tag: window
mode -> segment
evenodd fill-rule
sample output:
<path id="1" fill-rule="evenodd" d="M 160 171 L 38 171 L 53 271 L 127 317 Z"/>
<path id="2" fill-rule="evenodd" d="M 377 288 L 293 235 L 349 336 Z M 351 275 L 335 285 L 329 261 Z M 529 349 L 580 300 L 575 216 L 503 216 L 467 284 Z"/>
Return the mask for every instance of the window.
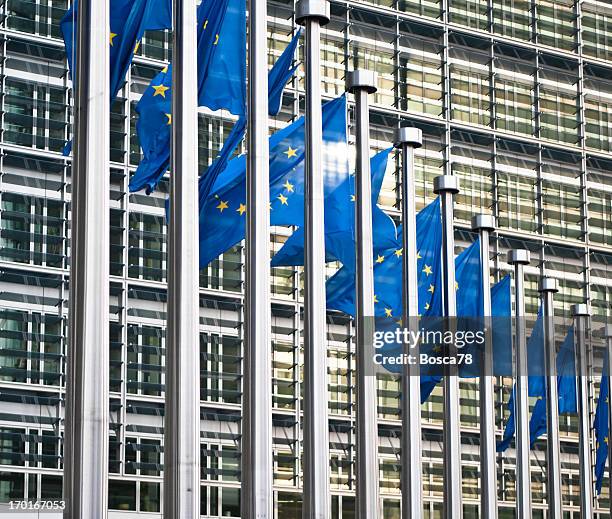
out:
<path id="1" fill-rule="evenodd" d="M 487 30 L 488 26 L 487 5 L 486 3 L 476 0 L 450 0 L 450 22 L 460 24 L 474 29 Z"/>
<path id="2" fill-rule="evenodd" d="M 574 0 L 535 0 L 538 16 L 537 20 L 538 38 L 539 43 L 550 46 L 566 50 L 575 50 L 576 42 L 576 19 L 574 11 Z"/>
<path id="3" fill-rule="evenodd" d="M 129 218 L 129 264 L 128 268 L 130 277 L 148 280 L 165 281 L 165 261 L 166 245 L 165 230 L 166 226 L 163 217 L 131 212 Z"/>
<path id="4" fill-rule="evenodd" d="M 140 489 L 140 511 L 145 512 L 160 512 L 160 484 L 158 483 L 139 481 Z"/>
<path id="5" fill-rule="evenodd" d="M 128 329 L 127 386 L 128 393 L 155 396 L 161 396 L 162 392 L 162 341 L 163 333 L 161 329 L 147 326 L 140 326 L 129 324 Z"/>
<path id="6" fill-rule="evenodd" d="M 65 143 L 66 127 L 66 108 L 63 89 L 47 85 L 21 81 L 11 78 L 6 78 L 6 86 L 4 132 L 4 141 L 12 144 L 54 151 L 61 151 Z"/>
<path id="7" fill-rule="evenodd" d="M 110 479 L 108 487 L 108 504 L 110 510 L 135 511 L 136 509 L 136 481 L 126 481 Z"/>
<path id="8" fill-rule="evenodd" d="M 13 30 L 44 36 L 49 36 L 60 39 L 59 23 L 67 8 L 67 0 L 43 0 L 39 1 L 31 0 L 8 0 L 8 27 Z"/>
<path id="9" fill-rule="evenodd" d="M 498 34 L 523 40 L 531 40 L 532 25 L 531 4 L 530 0 L 493 0 L 493 31 Z"/>
<path id="10" fill-rule="evenodd" d="M 484 54 L 469 53 L 465 50 L 460 48 L 451 48 L 450 76 L 451 98 L 451 119 L 463 122 L 487 126 L 491 125 L 490 75 L 488 67 L 488 57 Z"/>
<path id="11" fill-rule="evenodd" d="M 5 503 L 12 500 L 20 500 L 24 499 L 25 493 L 25 474 L 21 473 L 0 472 L 0 502 Z"/>
<path id="12" fill-rule="evenodd" d="M 442 67 L 442 50 L 435 40 L 431 41 L 404 35 L 401 38 L 401 47 L 399 59 L 399 101 L 401 110 L 422 113 L 442 118 L 444 106 Z M 406 25 L 405 30 L 410 30 Z"/>
<path id="13" fill-rule="evenodd" d="M 582 22 L 583 52 L 588 56 L 606 60 L 612 59 L 612 11 L 610 11 L 610 6 L 603 3 L 596 3 L 584 2 L 582 5 Z"/>

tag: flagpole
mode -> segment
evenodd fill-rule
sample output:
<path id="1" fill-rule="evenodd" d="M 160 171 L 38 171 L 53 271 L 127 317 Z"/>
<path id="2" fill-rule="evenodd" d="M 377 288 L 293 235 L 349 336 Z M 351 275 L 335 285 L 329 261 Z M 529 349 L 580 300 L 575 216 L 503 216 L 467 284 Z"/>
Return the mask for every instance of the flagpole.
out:
<path id="1" fill-rule="evenodd" d="M 109 153 L 110 100 L 109 73 L 109 3 L 90 0 L 80 0 L 77 12 L 76 43 L 76 72 L 72 78 L 75 87 L 74 106 L 74 147 L 72 168 L 70 292 L 69 297 L 69 327 L 67 397 L 65 412 L 64 484 L 66 504 L 63 517 L 71 519 L 107 518 L 108 483 L 109 385 L 109 190 L 110 186 Z"/>
<path id="2" fill-rule="evenodd" d="M 524 280 L 524 265 L 530 264 L 530 254 L 528 250 L 522 249 L 513 249 L 508 252 L 508 263 L 514 266 L 515 276 L 515 308 L 516 344 L 515 348 L 516 364 L 515 414 L 516 420 L 516 441 L 517 519 L 531 519 L 530 445 L 528 385 L 528 361 L 526 343 Z"/>
<path id="3" fill-rule="evenodd" d="M 249 0 L 248 83 L 247 159 L 245 273 L 243 413 L 241 450 L 242 492 L 241 496 L 243 515 L 249 519 L 273 519 L 272 393 L 271 368 L 271 313 L 269 264 L 270 260 L 268 107 L 267 22 L 267 3 L 256 0 Z"/>
<path id="4" fill-rule="evenodd" d="M 540 280 L 539 289 L 542 298 L 544 325 L 544 345 L 545 349 L 544 362 L 546 386 L 547 424 L 547 491 L 549 519 L 562 519 L 561 471 L 559 433 L 558 383 L 557 378 L 554 312 L 554 294 L 558 292 L 558 283 L 556 279 L 545 277 Z"/>
<path id="5" fill-rule="evenodd" d="M 422 131 L 417 128 L 402 127 L 396 130 L 394 142 L 395 147 L 401 150 L 402 193 L 403 269 L 402 327 L 415 329 L 419 313 L 418 302 L 417 248 L 416 225 L 416 203 L 415 186 L 416 182 L 414 162 L 415 149 L 422 147 Z M 402 464 L 402 519 L 420 519 L 422 515 L 422 476 L 420 370 L 418 364 L 406 364 L 403 369 L 402 382 L 402 406 L 401 410 L 402 422 L 401 446 Z M 416 345 L 410 352 L 418 358 L 420 346 Z"/>
<path id="6" fill-rule="evenodd" d="M 443 389 L 444 403 L 444 427 L 443 431 L 444 479 L 445 498 L 444 503 L 444 518 L 449 519 L 459 519 L 463 517 L 461 486 L 462 477 L 461 462 L 460 420 L 459 399 L 459 380 L 456 368 L 446 365 L 444 371 Z M 459 182 L 457 177 L 450 175 L 444 175 L 434 178 L 434 192 L 440 196 L 442 212 L 442 257 L 444 290 L 443 294 L 444 314 L 447 319 L 447 326 L 455 327 L 450 321 L 457 317 L 454 241 L 454 197 L 459 191 Z M 449 346 L 448 351 L 444 353 L 450 357 L 457 353 L 454 344 Z"/>
<path id="7" fill-rule="evenodd" d="M 357 519 L 367 519 L 379 517 L 379 481 L 377 411 L 377 389 L 375 374 L 365 375 L 366 357 L 369 353 L 374 329 L 374 296 L 372 211 L 369 130 L 369 117 L 368 94 L 376 92 L 377 75 L 370 70 L 356 70 L 348 73 L 346 84 L 347 90 L 355 95 L 356 133 L 356 170 L 355 175 L 356 197 L 356 287 L 356 305 L 357 411 L 356 421 L 357 435 Z"/>
<path id="8" fill-rule="evenodd" d="M 199 518 L 200 508 L 200 404 L 199 316 L 198 184 L 197 109 L 197 86 L 194 72 L 197 68 L 196 46 L 196 5 L 188 0 L 174 0 L 173 5 L 173 58 L 172 81 L 173 86 L 171 136 L 169 225 L 168 230 L 168 289 L 165 396 L 164 443 L 164 517 Z"/>
<path id="9" fill-rule="evenodd" d="M 575 304 L 571 307 L 575 325 L 574 329 L 576 364 L 576 369 L 578 380 L 577 394 L 579 423 L 579 458 L 580 480 L 580 501 L 581 517 L 593 517 L 593 471 L 591 459 L 590 424 L 589 386 L 588 371 L 589 347 L 587 339 L 590 311 L 587 304 Z"/>
<path id="10" fill-rule="evenodd" d="M 304 301 L 304 412 L 303 419 L 304 463 L 304 502 L 303 519 L 328 519 L 330 512 L 328 397 L 326 319 L 324 217 L 324 184 L 321 155 L 322 145 L 322 127 L 320 53 L 320 29 L 330 21 L 330 5 L 328 0 L 300 0 L 296 7 L 296 22 L 305 26 L 305 42 L 304 55 L 306 87 L 305 140 L 305 174 Z"/>
<path id="11" fill-rule="evenodd" d="M 490 233 L 496 230 L 496 220 L 494 216 L 483 214 L 472 217 L 471 224 L 472 230 L 479 232 L 480 240 L 480 258 L 482 274 L 483 313 L 486 332 L 484 350 L 481 360 L 480 391 L 480 442 L 481 486 L 481 515 L 490 519 L 494 519 L 498 517 L 497 500 L 497 478 L 495 432 L 495 415 L 493 361 L 491 292 L 490 281 L 490 264 L 489 251 Z"/>
<path id="12" fill-rule="evenodd" d="M 604 330 L 604 334 L 606 342 L 607 353 L 608 383 L 608 388 L 609 392 L 608 397 L 608 437 L 612 432 L 612 401 L 610 390 L 612 387 L 612 324 L 607 324 Z M 609 484 L 609 494 L 612 498 L 612 449 L 609 441 L 608 446 L 608 462 Z M 610 509 L 612 512 L 612 499 L 610 499 Z"/>

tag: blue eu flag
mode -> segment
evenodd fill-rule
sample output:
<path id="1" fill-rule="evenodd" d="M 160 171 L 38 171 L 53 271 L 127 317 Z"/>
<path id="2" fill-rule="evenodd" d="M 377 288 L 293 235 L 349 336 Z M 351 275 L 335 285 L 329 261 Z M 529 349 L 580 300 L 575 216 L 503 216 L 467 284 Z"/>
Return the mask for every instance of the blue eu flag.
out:
<path id="1" fill-rule="evenodd" d="M 172 7 L 171 0 L 110 0 L 110 81 L 111 101 L 115 98 L 123 83 L 134 54 L 138 49 L 143 36 L 146 30 L 156 30 L 171 29 L 172 23 Z M 74 46 L 78 0 L 75 0 L 60 22 L 60 28 L 64 41 L 68 63 L 75 82 L 73 63 L 76 55 Z"/>
<path id="2" fill-rule="evenodd" d="M 442 313 L 441 288 L 441 231 L 440 202 L 438 197 L 418 213 L 416 221 L 417 249 L 418 291 L 419 314 L 438 317 Z M 392 246 L 374 253 L 375 313 L 377 330 L 387 330 L 395 327 L 401 322 L 402 312 L 401 288 L 402 272 L 402 257 L 401 226 L 398 230 L 398 238 Z M 327 307 L 345 312 L 350 315 L 355 315 L 355 269 L 344 265 L 327 283 Z M 439 380 L 439 377 L 421 376 L 421 401 L 425 401 Z M 354 237 L 349 242 L 354 248 Z"/>
<path id="3" fill-rule="evenodd" d="M 441 289 L 441 259 L 440 255 L 442 235 L 439 197 L 418 213 L 416 221 L 418 285 L 419 312 L 423 315 L 440 316 L 442 310 Z M 401 289 L 403 248 L 401 242 L 401 228 L 398 228 L 398 237 L 392 247 L 374 253 L 374 290 L 375 316 L 398 319 L 402 317 L 402 294 Z M 342 311 L 350 315 L 355 316 L 355 269 L 344 266 L 326 283 L 327 308 Z"/>
<path id="4" fill-rule="evenodd" d="M 558 405 L 559 413 L 564 414 L 577 412 L 576 388 L 574 352 L 574 341 L 573 328 L 570 328 L 557 354 L 556 362 L 557 374 Z M 546 432 L 546 409 L 547 405 L 545 393 L 545 382 L 543 374 L 536 376 L 530 376 L 528 383 L 529 396 L 537 398 L 530 421 L 530 443 L 532 447 L 537 439 Z M 502 441 L 497 443 L 497 452 L 503 452 L 508 448 L 515 433 L 515 414 L 514 397 L 515 389 L 514 386 L 508 404 L 510 414 L 507 421 Z M 543 351 L 543 330 L 537 323 L 543 321 L 540 311 L 528 344 L 528 353 L 541 347 Z M 537 350 L 534 358 L 539 359 L 539 354 Z M 543 363 L 543 352 L 541 361 Z"/>
<path id="5" fill-rule="evenodd" d="M 483 315 L 483 303 L 480 260 L 480 243 L 478 239 L 455 258 L 455 268 L 457 311 L 457 317 L 477 317 Z M 421 402 L 426 401 L 435 387 L 443 378 L 439 373 L 421 376 Z M 472 377 L 478 375 L 478 365 L 476 361 L 473 365 L 460 367 L 459 374 L 463 377 Z M 421 348 L 421 352 L 434 356 L 443 350 L 440 345 L 429 349 Z M 459 328 L 470 327 L 466 321 L 458 324 Z M 470 350 L 473 358 L 477 359 L 474 351 Z"/>
<path id="6" fill-rule="evenodd" d="M 609 388 L 607 364 L 607 359 L 605 359 L 603 371 L 600 384 L 600 389 L 596 411 L 594 422 L 594 426 L 596 438 L 596 459 L 595 463 L 596 491 L 600 495 L 603 482 L 606 461 L 608 456 L 609 440 Z"/>
<path id="7" fill-rule="evenodd" d="M 352 174 L 325 199 L 325 237 L 326 261 L 340 261 L 351 270 L 355 260 L 355 218 L 354 211 L 355 201 L 354 178 Z M 389 154 L 392 148 L 388 148 L 380 152 L 371 158 L 372 193 L 372 221 L 375 251 L 392 247 L 396 242 L 396 229 L 393 220 L 376 205 L 387 166 Z M 304 230 L 301 226 L 288 239 L 272 260 L 272 266 L 296 266 L 304 264 Z"/>
<path id="8" fill-rule="evenodd" d="M 527 343 L 528 364 L 536 361 L 543 365 L 543 323 L 542 308 L 540 308 L 538 314 L 535 324 Z M 510 413 L 506 423 L 502 441 L 497 443 L 497 452 L 503 452 L 509 447 L 515 432 L 515 388 L 513 384 L 511 395 L 507 405 Z M 544 393 L 543 379 L 541 382 L 538 378 L 529 376 L 528 385 L 528 392 L 529 396 L 542 397 Z M 537 386 L 536 390 L 533 389 Z"/>
<path id="9" fill-rule="evenodd" d="M 296 71 L 299 65 L 293 65 L 294 54 L 301 34 L 301 28 L 296 33 L 270 71 L 268 77 L 268 87 L 269 115 L 273 116 L 277 115 L 281 108 L 283 91 L 286 84 Z M 199 195 L 200 199 L 206 198 L 218 176 L 225 168 L 227 163 L 242 140 L 246 127 L 246 116 L 241 116 L 236 123 L 224 143 L 220 154 L 200 178 L 199 185 Z"/>
<path id="10" fill-rule="evenodd" d="M 245 0 L 203 0 L 198 8 L 197 17 L 198 105 L 215 110 L 223 108 L 240 117 L 245 115 L 246 93 L 246 37 Z M 143 153 L 143 158 L 129 184 L 130 191 L 135 192 L 145 187 L 149 194 L 161 179 L 169 164 L 170 150 L 172 90 L 172 65 L 169 65 L 155 76 L 137 104 L 136 110 L 139 115 L 136 128 Z"/>
<path id="11" fill-rule="evenodd" d="M 510 319 L 511 313 L 511 279 L 508 274 L 491 288 L 491 316 L 493 319 L 493 344 L 494 356 L 493 361 L 495 375 L 508 376 L 512 375 L 512 328 Z"/>
<path id="12" fill-rule="evenodd" d="M 126 73 L 139 46 L 146 30 L 155 30 L 170 29 L 172 24 L 172 9 L 171 0 L 110 0 L 110 82 L 111 102 L 115 99 L 124 82 Z M 74 59 L 76 55 L 75 42 L 76 19 L 79 0 L 75 0 L 60 22 L 60 28 L 64 41 L 69 68 L 72 72 L 73 86 L 76 82 L 74 66 Z M 67 146 L 65 153 L 69 152 L 70 145 Z"/>
<path id="13" fill-rule="evenodd" d="M 205 266 L 223 252 L 243 239 L 245 235 L 246 197 L 246 156 L 240 156 L 230 161 L 223 174 L 218 177 L 207 197 L 200 199 L 200 267 Z M 269 141 L 270 153 L 270 219 L 272 225 L 302 225 L 304 209 L 304 118 L 302 117 L 290 125 L 272 135 Z M 342 96 L 325 104 L 322 109 L 323 121 L 323 146 L 321 150 L 326 193 L 334 190 L 348 175 L 348 156 L 346 132 L 346 98 Z"/>
<path id="14" fill-rule="evenodd" d="M 560 349 L 557 355 L 556 364 L 557 372 L 558 410 L 559 414 L 576 413 L 577 409 L 574 342 L 573 328 L 570 328 Z M 548 403 L 546 398 L 544 377 L 539 377 L 542 379 L 541 394 L 536 395 L 537 399 L 532 412 L 532 416 L 530 422 L 530 441 L 532 448 L 538 438 L 547 431 L 547 421 L 546 416 Z"/>
<path id="15" fill-rule="evenodd" d="M 143 157 L 129 184 L 130 191 L 135 192 L 145 188 L 148 194 L 154 190 L 168 167 L 170 158 L 171 88 L 171 65 L 156 75 L 135 108 L 139 116 L 136 127 L 143 153 Z M 213 95 L 214 91 L 204 76 L 217 66 L 215 62 L 224 62 L 228 60 L 240 64 L 246 60 L 244 48 L 224 45 L 225 41 L 231 38 L 232 31 L 244 26 L 243 20 L 234 16 L 224 20 L 222 29 L 230 34 L 223 40 L 219 39 L 218 45 L 214 45 L 215 38 L 210 42 L 200 36 L 198 48 L 198 72 L 200 93 L 206 89 L 206 96 L 199 95 L 199 105 L 215 109 L 224 103 L 228 110 L 236 112 L 239 118 L 224 144 L 219 156 L 204 175 L 206 179 L 199 189 L 208 192 L 219 173 L 223 171 L 228 161 L 243 138 L 246 125 L 246 120 L 243 107 L 243 98 L 238 104 L 233 97 L 238 74 L 243 69 L 235 65 L 233 73 L 227 72 L 227 83 L 235 86 L 225 93 L 225 102 L 221 94 Z M 269 115 L 277 115 L 284 87 L 296 69 L 293 65 L 293 58 L 299 39 L 299 30 L 269 73 Z M 199 30 L 203 33 L 207 12 L 203 6 L 208 6 L 210 2 L 202 3 L 199 9 Z M 206 64 L 201 58 L 199 50 L 207 46 L 215 49 L 214 55 L 207 53 Z M 225 3 L 229 13 L 234 4 L 235 0 Z M 215 89 L 225 84 L 217 77 Z M 234 57 L 229 55 L 230 51 L 235 53 Z"/>
<path id="16" fill-rule="evenodd" d="M 482 328 L 484 313 L 484 300 L 482 292 L 482 270 L 480 258 L 480 240 L 477 239 L 455 259 L 456 293 L 457 303 L 458 329 L 465 331 L 478 331 Z M 510 297 L 510 278 L 507 276 L 491 287 L 491 311 L 493 334 L 492 338 L 494 373 L 503 373 L 511 368 L 511 357 L 512 333 L 509 320 L 511 310 Z M 480 376 L 480 349 L 474 345 L 465 345 L 461 351 L 472 355 L 472 362 L 463 364 L 459 368 L 459 376 L 463 378 L 472 378 Z M 437 383 L 443 379 L 438 375 L 431 375 L 427 377 L 422 377 L 421 394 L 422 401 L 426 400 Z M 424 388 L 429 389 L 426 393 Z"/>

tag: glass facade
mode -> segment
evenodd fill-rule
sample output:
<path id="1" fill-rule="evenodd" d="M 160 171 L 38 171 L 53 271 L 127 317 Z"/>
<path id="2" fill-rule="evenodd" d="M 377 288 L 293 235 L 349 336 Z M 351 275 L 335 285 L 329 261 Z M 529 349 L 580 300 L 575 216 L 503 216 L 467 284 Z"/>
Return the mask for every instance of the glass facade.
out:
<path id="1" fill-rule="evenodd" d="M 397 124 L 421 127 L 425 145 L 416 152 L 418 209 L 433 199 L 433 177 L 445 173 L 459 176 L 462 187 L 456 206 L 457 253 L 475 239 L 468 222 L 473 213 L 486 212 L 496 215 L 501 228 L 492 243 L 495 280 L 507 274 L 506 250 L 519 246 L 531 249 L 533 262 L 526 270 L 527 311 L 534 319 L 538 304 L 537 281 L 542 272 L 561 280 L 555 311 L 569 323 L 569 305 L 589 299 L 595 314 L 604 319 L 612 315 L 612 6 L 595 0 L 367 0 L 332 2 L 332 20 L 322 33 L 322 90 L 327 99 L 343 93 L 346 71 L 365 66 L 379 72 L 379 91 L 372 97 L 371 132 L 373 151 L 388 147 Z M 71 163 L 60 152 L 71 131 L 71 91 L 58 24 L 69 3 L 65 0 L 8 0 L 0 4 L 0 300 L 0 503 L 13 499 L 58 498 L 61 494 L 62 442 L 70 246 Z M 127 184 L 139 161 L 135 106 L 147 84 L 171 57 L 168 34 L 147 33 L 111 112 L 111 263 L 109 505 L 112 510 L 160 514 L 162 495 L 164 369 L 167 247 L 164 202 L 168 189 L 167 178 L 154 195 L 128 194 Z M 235 246 L 200 272 L 200 308 L 202 511 L 203 517 L 240 517 L 240 435 L 242 384 L 242 298 L 244 279 L 242 246 Z M 302 454 L 301 434 L 303 351 L 300 336 L 302 269 L 278 268 L 272 271 L 273 406 L 275 515 L 280 519 L 301 518 Z M 355 411 L 353 327 L 346 315 L 328 313 L 330 466 L 333 518 L 355 517 Z M 400 455 L 399 382 L 390 376 L 378 381 L 379 469 L 383 518 L 399 519 Z M 423 407 L 423 482 L 425 518 L 440 518 L 442 511 L 442 392 L 438 387 Z M 479 517 L 478 383 L 465 379 L 461 384 L 463 491 L 466 518 Z M 561 417 L 563 500 L 567 518 L 579 517 L 577 418 Z M 211 163 L 234 124 L 231 115 L 200 109 L 199 158 L 202 169 Z M 268 43 L 270 63 L 281 53 L 292 34 L 294 1 L 269 1 Z M 498 458 L 500 518 L 512 518 L 516 492 L 513 448 Z M 272 130 L 281 128 L 304 110 L 304 80 L 302 67 L 285 91 L 282 112 L 269 122 Z M 533 517 L 545 517 L 546 497 L 545 440 L 532 451 Z M 401 186 L 397 156 L 389 164 L 379 204 L 398 220 Z M 501 436 L 512 379 L 496 381 L 497 436 Z M 597 502 L 597 518 L 609 517 L 608 476 Z M 273 252 L 280 248 L 292 230 L 275 227 L 271 241 Z"/>

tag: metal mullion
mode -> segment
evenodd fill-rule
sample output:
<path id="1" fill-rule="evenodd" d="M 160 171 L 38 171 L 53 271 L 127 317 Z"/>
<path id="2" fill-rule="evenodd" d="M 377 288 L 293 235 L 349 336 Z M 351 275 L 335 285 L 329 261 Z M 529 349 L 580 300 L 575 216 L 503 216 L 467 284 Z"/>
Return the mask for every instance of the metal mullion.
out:
<path id="1" fill-rule="evenodd" d="M 41 266 L 47 266 L 47 257 L 48 243 L 47 239 L 48 233 L 48 198 L 44 197 L 44 202 L 42 206 L 41 223 L 41 235 L 45 237 L 42 239 L 41 248 Z M 45 189 L 46 191 L 46 184 Z"/>
<path id="2" fill-rule="evenodd" d="M 449 45 L 449 18 L 448 20 L 450 0 L 442 0 L 444 30 L 443 35 L 443 43 L 442 62 L 444 90 L 443 96 L 444 98 L 444 106 L 443 110 L 444 116 L 444 137 L 445 149 L 443 150 L 444 164 L 443 175 L 452 175 L 451 166 L 451 115 L 452 111 L 451 102 L 451 94 L 450 90 L 451 84 L 449 57 L 450 52 Z"/>

